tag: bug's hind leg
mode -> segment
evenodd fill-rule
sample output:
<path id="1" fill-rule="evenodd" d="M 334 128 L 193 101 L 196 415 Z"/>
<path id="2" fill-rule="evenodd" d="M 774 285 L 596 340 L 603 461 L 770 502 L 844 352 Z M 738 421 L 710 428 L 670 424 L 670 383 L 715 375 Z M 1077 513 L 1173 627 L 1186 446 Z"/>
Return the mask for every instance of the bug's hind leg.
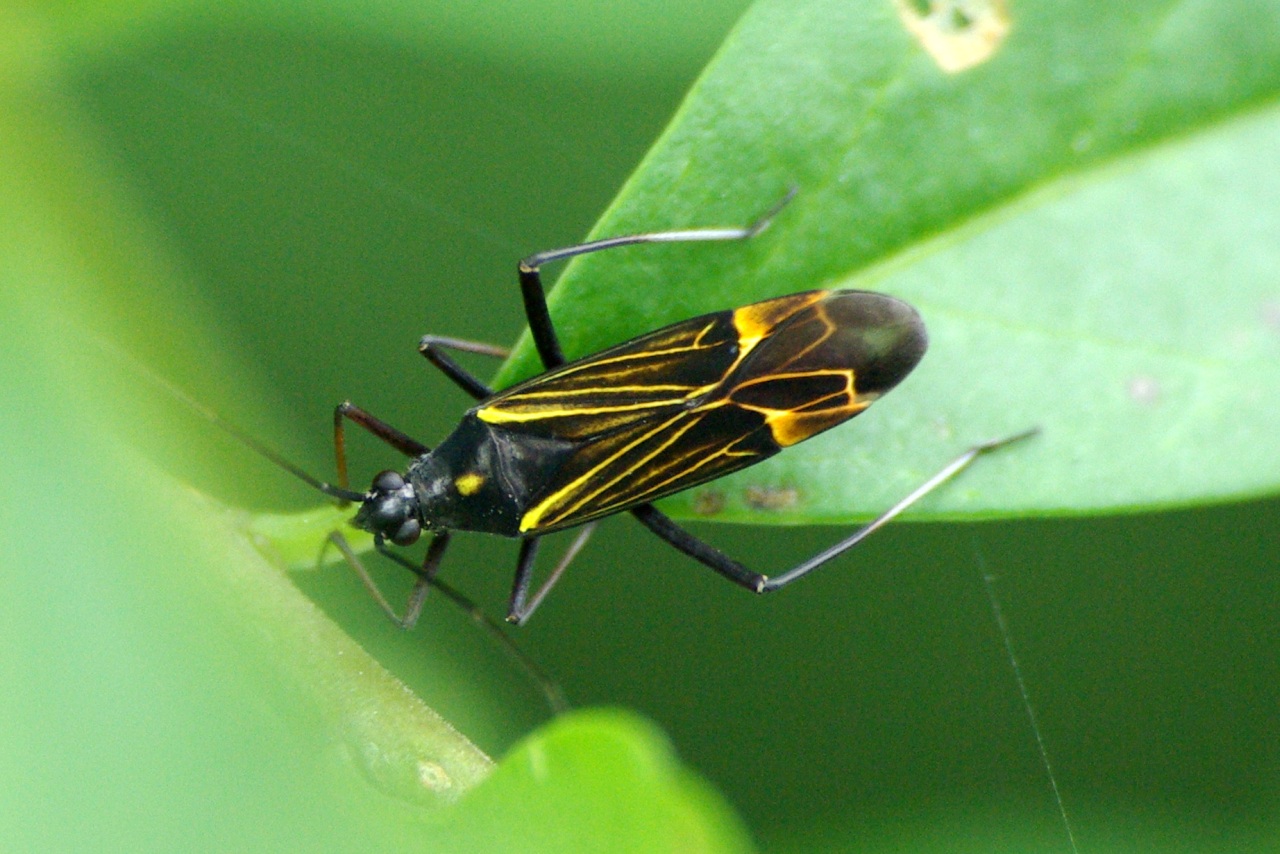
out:
<path id="1" fill-rule="evenodd" d="M 751 238 L 763 231 L 794 196 L 797 190 L 793 186 L 784 197 L 753 223 L 745 227 L 709 228 L 655 232 L 606 238 L 564 248 L 537 253 L 522 260 L 518 268 L 520 285 L 528 323 L 540 358 L 547 369 L 558 367 L 565 361 L 547 306 L 544 288 L 540 276 L 540 268 L 545 264 L 608 249 L 635 244 L 741 240 Z"/>
<path id="2" fill-rule="evenodd" d="M 688 532 L 651 504 L 645 504 L 631 510 L 632 515 L 655 534 L 678 550 L 716 571 L 735 583 L 753 592 L 764 592 L 767 577 L 750 569 L 703 540 Z"/>
<path id="3" fill-rule="evenodd" d="M 973 446 L 950 462 L 909 494 L 879 516 L 843 540 L 803 562 L 774 576 L 767 576 L 753 571 L 685 530 L 651 505 L 643 505 L 631 511 L 641 523 L 674 547 L 753 592 L 764 593 L 779 589 L 804 576 L 855 546 L 922 498 L 966 468 L 979 456 L 1036 434 L 1038 427 L 1015 435 Z"/>

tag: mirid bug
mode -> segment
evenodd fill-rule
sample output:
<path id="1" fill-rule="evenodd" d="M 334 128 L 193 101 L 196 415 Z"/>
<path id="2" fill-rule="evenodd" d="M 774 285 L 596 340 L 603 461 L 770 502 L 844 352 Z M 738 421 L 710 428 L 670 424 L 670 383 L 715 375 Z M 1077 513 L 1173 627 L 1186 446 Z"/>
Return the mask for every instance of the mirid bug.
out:
<path id="1" fill-rule="evenodd" d="M 843 553 L 986 452 L 1035 431 L 971 447 L 886 512 L 834 546 L 774 576 L 761 575 L 686 531 L 651 504 L 657 499 L 754 464 L 853 417 L 904 379 L 924 355 L 928 339 L 920 316 L 909 304 L 888 295 L 852 290 L 817 290 L 788 295 L 682 321 L 572 362 L 565 362 L 546 303 L 539 269 L 547 263 L 607 249 L 641 243 L 740 240 L 761 233 L 792 194 L 750 227 L 669 231 L 609 238 L 529 256 L 519 264 L 519 280 L 529 327 L 546 373 L 497 393 L 454 362 L 446 350 L 505 355 L 500 347 L 435 336 L 423 337 L 419 352 L 479 403 L 464 414 L 458 428 L 433 450 L 347 401 L 336 408 L 333 422 L 338 485 L 325 484 L 289 467 L 328 495 L 360 505 L 351 524 L 373 534 L 376 549 L 419 576 L 404 616 L 398 617 L 342 538 L 334 539 L 387 613 L 402 626 L 414 624 L 454 531 L 475 531 L 519 539 L 521 544 L 507 616 L 515 624 L 527 621 L 581 547 L 596 519 L 626 511 L 672 546 L 753 592 L 778 590 Z M 383 471 L 363 494 L 348 489 L 344 426 L 349 420 L 413 459 L 405 472 Z M 543 535 L 578 526 L 585 528 L 539 589 L 531 593 L 536 553 Z M 433 536 L 421 564 L 412 563 L 388 547 L 412 545 L 426 532 Z"/>

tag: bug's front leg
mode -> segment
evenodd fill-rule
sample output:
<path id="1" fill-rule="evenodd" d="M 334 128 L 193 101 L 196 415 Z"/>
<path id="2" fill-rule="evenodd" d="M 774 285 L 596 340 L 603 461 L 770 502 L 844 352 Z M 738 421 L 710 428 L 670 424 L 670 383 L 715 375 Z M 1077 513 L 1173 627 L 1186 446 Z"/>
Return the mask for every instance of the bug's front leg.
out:
<path id="1" fill-rule="evenodd" d="M 417 457 L 428 452 L 430 448 L 374 416 L 366 410 L 347 401 L 335 407 L 333 419 L 333 431 L 336 463 L 339 485 L 345 490 L 349 485 L 345 435 L 345 422 L 349 420 L 366 430 L 384 442 L 411 457 Z"/>
<path id="2" fill-rule="evenodd" d="M 439 532 L 433 539 L 420 566 L 389 549 L 383 541 L 375 541 L 378 552 L 416 575 L 417 580 L 409 596 L 403 616 L 397 614 L 355 552 L 340 533 L 330 534 L 329 542 L 337 547 L 350 567 L 356 572 L 362 583 L 390 620 L 402 629 L 411 629 L 420 617 L 427 592 L 434 588 L 471 617 L 476 624 L 496 640 L 544 695 L 551 710 L 557 714 L 570 708 L 559 685 L 531 658 L 472 600 L 438 577 L 438 571 L 450 538 L 449 532 Z"/>
<path id="3" fill-rule="evenodd" d="M 329 543 L 335 546 L 374 600 L 393 623 L 404 630 L 412 629 L 419 618 L 428 589 L 433 586 L 444 586 L 434 578 L 450 541 L 449 532 L 440 532 L 433 537 L 421 566 L 411 564 L 398 554 L 390 551 L 381 538 L 375 538 L 375 546 L 380 554 L 405 567 L 417 576 L 417 580 L 407 600 L 403 616 L 397 613 L 361 560 L 342 534 L 336 531 L 329 534 Z"/>

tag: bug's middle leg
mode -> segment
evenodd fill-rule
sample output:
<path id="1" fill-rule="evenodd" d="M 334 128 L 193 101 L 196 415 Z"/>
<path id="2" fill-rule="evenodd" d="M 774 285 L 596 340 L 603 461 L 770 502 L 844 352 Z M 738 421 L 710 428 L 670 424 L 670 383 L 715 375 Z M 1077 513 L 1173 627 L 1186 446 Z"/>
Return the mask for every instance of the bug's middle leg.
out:
<path id="1" fill-rule="evenodd" d="M 532 537 L 525 539 L 522 543 L 510 600 L 507 621 L 517 625 L 523 625 L 540 605 L 584 546 L 595 529 L 596 523 L 592 522 L 584 525 L 541 586 L 530 596 L 533 571 L 540 538 Z"/>
<path id="2" fill-rule="evenodd" d="M 477 400 L 482 400 L 492 396 L 493 390 L 462 367 L 447 354 L 446 350 L 474 353 L 505 359 L 510 352 L 505 348 L 481 342 L 442 336 L 426 335 L 419 341 L 419 352 L 465 392 Z"/>

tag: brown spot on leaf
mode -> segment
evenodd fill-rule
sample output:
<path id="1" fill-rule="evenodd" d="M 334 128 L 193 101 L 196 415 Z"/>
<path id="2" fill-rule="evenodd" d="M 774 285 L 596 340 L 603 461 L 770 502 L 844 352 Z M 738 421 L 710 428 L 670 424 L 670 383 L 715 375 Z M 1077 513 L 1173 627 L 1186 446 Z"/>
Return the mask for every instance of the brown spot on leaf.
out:
<path id="1" fill-rule="evenodd" d="M 747 505 L 756 510 L 776 511 L 794 507 L 799 501 L 799 491 L 793 487 L 776 487 L 748 486 L 744 491 L 744 500 Z"/>
<path id="2" fill-rule="evenodd" d="M 713 488 L 695 493 L 692 500 L 692 511 L 696 514 L 702 516 L 711 516 L 716 515 L 723 511 L 726 501 L 724 493 Z"/>
<path id="3" fill-rule="evenodd" d="M 439 763 L 423 760 L 418 765 L 418 775 L 420 784 L 429 791 L 436 792 L 444 791 L 452 787 L 452 782 L 446 770 Z"/>

